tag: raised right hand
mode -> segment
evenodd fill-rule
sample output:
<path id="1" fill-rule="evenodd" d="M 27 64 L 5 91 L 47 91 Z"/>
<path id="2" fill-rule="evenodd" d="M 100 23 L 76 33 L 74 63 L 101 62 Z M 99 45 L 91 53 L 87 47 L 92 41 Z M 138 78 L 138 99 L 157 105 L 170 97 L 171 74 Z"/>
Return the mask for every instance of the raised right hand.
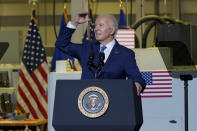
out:
<path id="1" fill-rule="evenodd" d="M 79 12 L 71 22 L 73 25 L 77 26 L 78 24 L 82 24 L 91 20 L 91 19 L 86 17 L 88 14 L 88 12 L 81 12 L 80 14 Z"/>

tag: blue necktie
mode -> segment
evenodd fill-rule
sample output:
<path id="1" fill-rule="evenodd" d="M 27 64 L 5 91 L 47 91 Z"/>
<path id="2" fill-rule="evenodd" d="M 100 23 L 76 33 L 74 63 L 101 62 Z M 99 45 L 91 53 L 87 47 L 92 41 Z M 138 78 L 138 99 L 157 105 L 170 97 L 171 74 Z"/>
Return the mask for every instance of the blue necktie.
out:
<path id="1" fill-rule="evenodd" d="M 104 51 L 107 47 L 104 45 L 102 45 L 100 51 L 100 53 L 104 53 Z"/>

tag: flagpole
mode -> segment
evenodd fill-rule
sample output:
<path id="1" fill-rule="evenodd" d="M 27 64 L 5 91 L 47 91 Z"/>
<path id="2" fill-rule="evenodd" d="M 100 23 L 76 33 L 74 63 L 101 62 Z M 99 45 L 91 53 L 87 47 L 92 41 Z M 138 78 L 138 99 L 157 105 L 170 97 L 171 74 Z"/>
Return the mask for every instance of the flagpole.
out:
<path id="1" fill-rule="evenodd" d="M 167 0 L 164 0 L 164 16 L 167 16 L 167 12 L 168 14 L 167 9 Z"/>
<path id="2" fill-rule="evenodd" d="M 37 8 L 36 7 L 38 4 L 38 0 L 29 0 L 29 4 L 32 5 L 31 17 L 34 21 L 36 25 L 37 24 L 38 26 L 38 21 L 36 17 L 34 16 L 35 14 L 34 13 L 34 9 L 36 11 Z"/>
<path id="3" fill-rule="evenodd" d="M 126 0 L 126 15 L 127 27 L 129 26 L 129 22 L 128 19 L 129 21 L 128 14 L 128 0 Z"/>
<path id="4" fill-rule="evenodd" d="M 88 16 L 90 19 L 91 7 L 91 0 L 88 0 Z M 90 26 L 90 20 L 88 23 L 88 40 L 91 40 L 91 32 L 90 28 L 91 24 Z"/>
<path id="5" fill-rule="evenodd" d="M 130 0 L 130 21 L 129 25 L 132 25 L 132 19 L 133 21 L 132 17 L 133 18 L 132 14 L 133 14 L 132 10 L 133 4 L 132 5 L 132 0 Z"/>

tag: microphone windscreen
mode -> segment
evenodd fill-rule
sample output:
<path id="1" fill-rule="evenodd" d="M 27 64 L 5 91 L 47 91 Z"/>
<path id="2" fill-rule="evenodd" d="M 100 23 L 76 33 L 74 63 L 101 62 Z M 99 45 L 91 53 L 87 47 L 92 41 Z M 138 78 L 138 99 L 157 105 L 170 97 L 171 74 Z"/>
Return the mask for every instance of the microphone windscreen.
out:
<path id="1" fill-rule="evenodd" d="M 90 62 L 92 60 L 93 62 L 94 58 L 94 53 L 90 53 L 89 58 Z"/>
<path id="2" fill-rule="evenodd" d="M 99 61 L 104 61 L 105 57 L 105 54 L 103 53 L 99 53 Z"/>

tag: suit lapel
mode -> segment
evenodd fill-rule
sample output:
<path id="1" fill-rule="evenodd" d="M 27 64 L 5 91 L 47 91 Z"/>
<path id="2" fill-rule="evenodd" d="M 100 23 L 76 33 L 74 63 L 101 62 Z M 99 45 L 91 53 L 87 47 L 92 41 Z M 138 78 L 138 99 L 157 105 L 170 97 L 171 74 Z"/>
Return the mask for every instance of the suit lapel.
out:
<path id="1" fill-rule="evenodd" d="M 95 65 L 97 65 L 99 60 L 99 54 L 100 46 L 99 42 L 96 42 L 94 48 L 93 46 L 93 51 L 95 56 L 93 57 L 95 57 L 94 62 Z"/>
<path id="2" fill-rule="evenodd" d="M 116 42 L 110 53 L 110 54 L 106 62 L 103 67 L 98 76 L 99 76 L 103 73 L 101 72 L 105 72 L 105 70 L 107 70 L 109 65 L 113 63 L 111 62 L 115 61 L 113 60 L 117 58 L 115 57 L 120 54 L 119 47 L 119 45 L 117 41 Z"/>

